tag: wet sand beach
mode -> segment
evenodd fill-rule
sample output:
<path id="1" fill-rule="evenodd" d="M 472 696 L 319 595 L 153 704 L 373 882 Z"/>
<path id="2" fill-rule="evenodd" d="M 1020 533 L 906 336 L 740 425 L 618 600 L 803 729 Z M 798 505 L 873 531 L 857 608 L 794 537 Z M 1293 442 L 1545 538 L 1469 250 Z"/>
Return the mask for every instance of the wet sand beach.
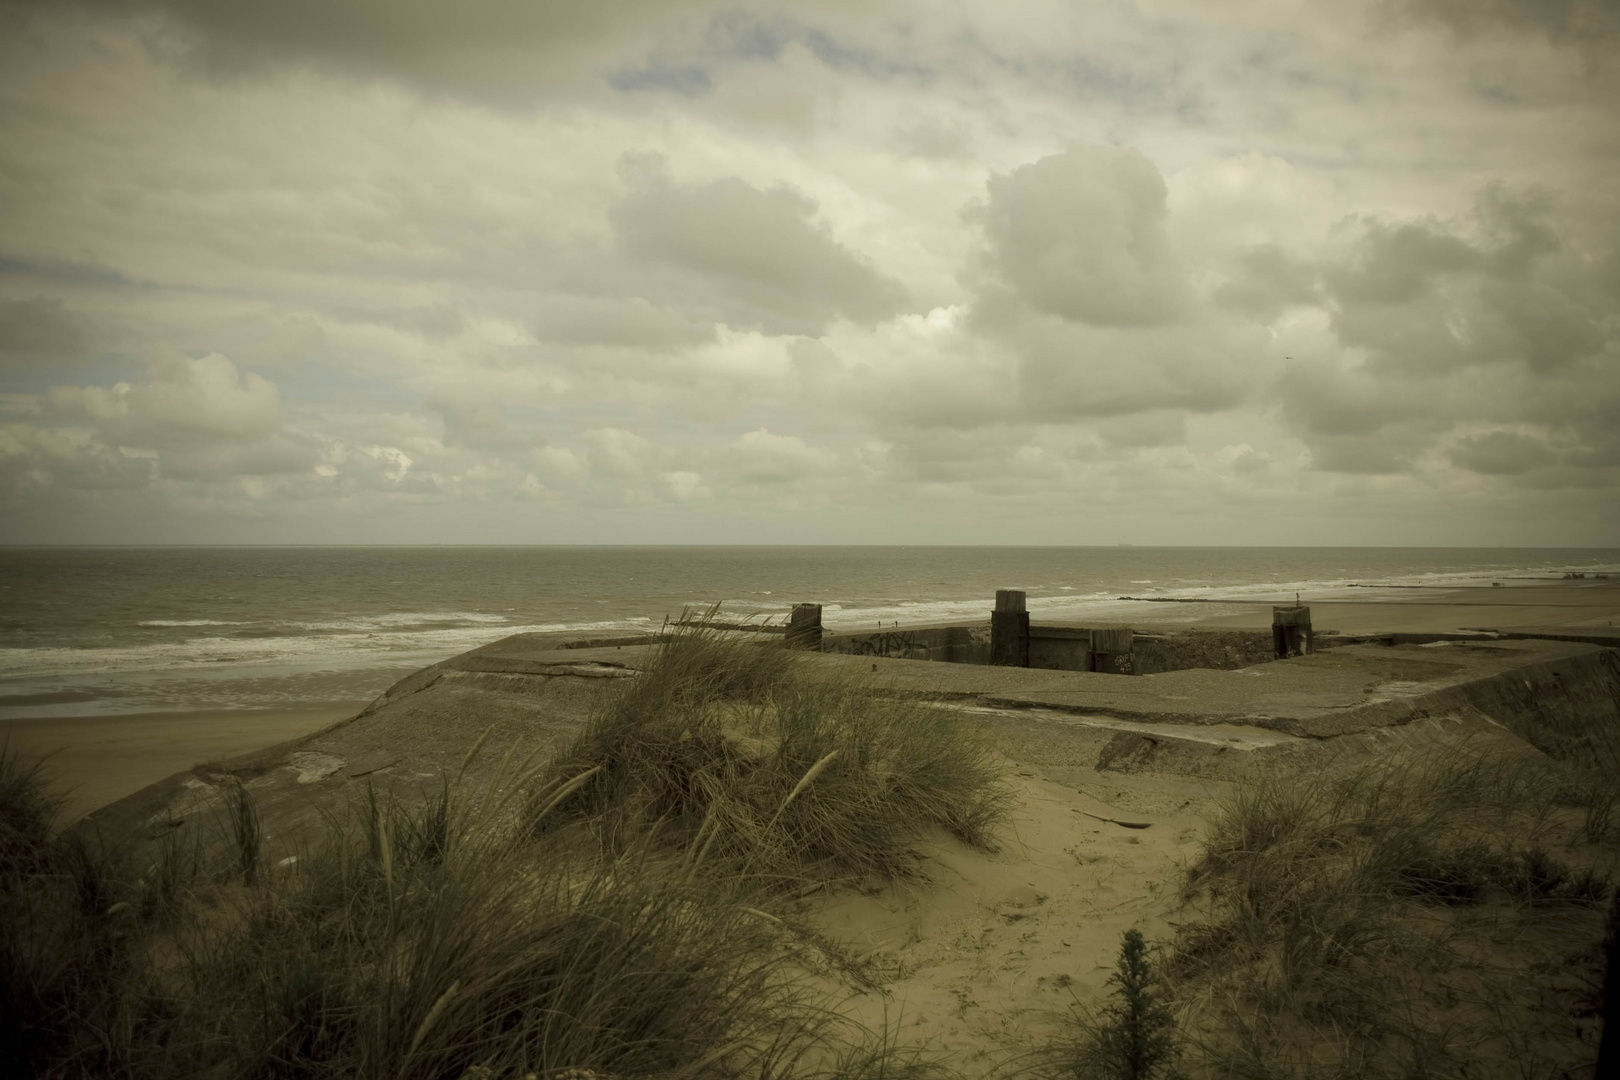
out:
<path id="1" fill-rule="evenodd" d="M 197 764 L 229 758 L 316 732 L 357 712 L 365 702 L 335 702 L 301 709 L 166 712 L 17 720 L 0 723 L 0 742 L 8 742 L 11 752 L 46 758 L 46 769 L 66 796 L 62 817 L 67 822 Z"/>
<path id="2" fill-rule="evenodd" d="M 1367 599 L 1302 600 L 1311 607 L 1313 628 L 1349 634 L 1453 631 L 1478 629 L 1535 630 L 1608 628 L 1620 623 L 1620 582 L 1612 579 L 1587 579 L 1527 584 L 1509 582 L 1497 588 L 1489 585 L 1444 588 L 1369 586 L 1361 589 Z M 1259 629 L 1271 626 L 1270 603 L 1256 603 L 1240 614 L 1223 613 L 1198 620 L 1194 625 L 1211 629 Z"/>

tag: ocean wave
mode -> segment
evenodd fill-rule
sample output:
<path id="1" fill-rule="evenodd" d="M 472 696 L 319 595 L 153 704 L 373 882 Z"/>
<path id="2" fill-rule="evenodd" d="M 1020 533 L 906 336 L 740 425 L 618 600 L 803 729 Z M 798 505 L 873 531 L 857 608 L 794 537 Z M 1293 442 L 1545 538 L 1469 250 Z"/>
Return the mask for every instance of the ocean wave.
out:
<path id="1" fill-rule="evenodd" d="M 174 675 L 230 669 L 233 673 L 283 671 L 351 670 L 368 667 L 431 663 L 515 633 L 569 633 L 590 634 L 647 631 L 651 621 L 645 616 L 612 619 L 519 624 L 506 623 L 493 633 L 490 618 L 470 626 L 382 630 L 344 635 L 317 634 L 241 637 L 209 636 L 174 642 L 83 648 L 0 648 L 0 677 L 31 678 L 98 673 L 166 672 Z"/>
<path id="2" fill-rule="evenodd" d="M 440 624 L 506 625 L 514 622 L 508 615 L 485 612 L 461 611 L 441 612 L 415 612 L 371 613 L 326 620 L 288 622 L 279 625 L 285 629 L 345 633 L 359 633 Z"/>
<path id="3" fill-rule="evenodd" d="M 208 626 L 238 626 L 246 624 L 240 622 L 204 619 L 174 620 L 162 619 L 139 621 L 138 626 L 146 628 L 178 628 Z"/>

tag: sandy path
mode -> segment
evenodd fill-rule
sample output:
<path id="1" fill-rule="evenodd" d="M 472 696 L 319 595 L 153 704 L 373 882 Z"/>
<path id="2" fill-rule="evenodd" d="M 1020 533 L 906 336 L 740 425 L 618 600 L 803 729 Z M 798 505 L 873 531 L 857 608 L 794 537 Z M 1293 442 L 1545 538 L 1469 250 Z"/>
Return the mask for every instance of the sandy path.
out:
<path id="1" fill-rule="evenodd" d="M 838 894 L 815 908 L 812 921 L 826 937 L 838 943 L 871 985 L 844 979 L 855 994 L 842 1009 L 875 1029 L 897 1022 L 904 1042 L 946 1052 L 970 1074 L 982 1074 L 1069 1029 L 1074 1005 L 1103 998 L 1123 932 L 1135 926 L 1153 941 L 1169 938 L 1183 865 L 1195 856 L 1205 817 L 1221 784 L 1101 773 L 1077 787 L 1059 783 L 1014 762 L 1010 782 L 1018 805 L 999 851 L 982 853 L 942 836 L 921 845 L 923 883 L 897 885 L 871 894 Z M 1150 825 L 1138 830 L 1098 820 L 1101 816 Z"/>

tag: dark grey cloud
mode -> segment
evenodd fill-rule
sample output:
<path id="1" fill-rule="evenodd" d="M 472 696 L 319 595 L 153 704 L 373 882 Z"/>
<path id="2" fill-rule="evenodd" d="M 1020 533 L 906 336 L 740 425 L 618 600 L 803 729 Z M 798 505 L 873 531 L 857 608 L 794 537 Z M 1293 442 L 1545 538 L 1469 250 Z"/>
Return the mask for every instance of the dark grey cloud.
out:
<path id="1" fill-rule="evenodd" d="M 1405 0 L 1395 7 L 1411 17 L 1436 20 L 1465 33 L 1476 33 L 1498 30 L 1539 32 L 1555 44 L 1593 46 L 1620 36 L 1620 4 L 1613 0 Z"/>
<path id="2" fill-rule="evenodd" d="M 685 97 L 702 97 L 714 89 L 714 69 L 774 60 L 788 45 L 801 45 L 831 68 L 882 77 L 900 73 L 923 75 L 924 69 L 811 20 L 823 9 L 847 16 L 853 8 L 837 0 L 800 4 L 790 17 L 768 0 L 471 0 L 451 4 L 428 0 L 299 0 L 265 4 L 227 0 L 8 0 L 7 6 L 40 11 L 72 6 L 103 13 L 149 19 L 155 15 L 182 32 L 190 58 L 216 75 L 233 76 L 289 64 L 307 64 L 344 73 L 396 79 L 425 88 L 504 103 L 530 103 L 537 94 L 569 93 L 600 82 L 626 93 L 661 91 Z"/>
<path id="3" fill-rule="evenodd" d="M 339 304 L 330 305 L 330 314 L 347 321 L 363 322 L 395 328 L 436 340 L 452 337 L 463 330 L 467 323 L 465 311 L 459 304 L 448 301 L 417 306 L 360 308 Z"/>
<path id="4" fill-rule="evenodd" d="M 1107 417 L 1165 408 L 1209 412 L 1235 407 L 1249 399 L 1268 374 L 1263 359 L 1267 341 L 1260 327 L 1203 320 L 1152 327 L 1091 326 L 1030 310 L 1012 298 L 986 293 L 968 324 L 973 332 L 988 337 L 1017 358 L 1016 381 L 1020 414 L 1033 420 L 1054 421 Z"/>
<path id="5" fill-rule="evenodd" d="M 1359 359 L 1347 366 L 1341 357 L 1303 357 L 1293 362 L 1276 387 L 1286 420 L 1312 450 L 1317 467 L 1345 471 L 1406 472 L 1447 430 L 1472 424 L 1530 421 L 1542 426 L 1542 436 L 1503 432 L 1464 437 L 1447 455 L 1454 464 L 1485 475 L 1515 475 L 1552 460 L 1548 441 L 1568 448 L 1567 462 L 1598 462 L 1591 448 L 1607 442 L 1620 385 L 1620 296 L 1600 286 L 1620 247 L 1614 222 L 1563 212 L 1541 193 L 1515 193 L 1494 185 L 1480 193 L 1471 212 L 1453 219 L 1360 220 L 1348 250 L 1313 267 L 1295 266 L 1298 277 L 1320 291 L 1336 341 Z M 1268 297 L 1262 280 L 1253 275 L 1243 283 L 1250 297 L 1279 306 L 1303 291 L 1279 278 Z"/>
<path id="6" fill-rule="evenodd" d="M 1347 262 L 1324 270 L 1324 283 L 1338 335 L 1348 345 L 1367 350 L 1372 366 L 1404 371 L 1504 364 L 1548 372 L 1601 352 L 1609 342 L 1620 299 L 1590 293 L 1582 280 L 1582 257 L 1572 254 L 1561 260 L 1565 247 L 1540 199 L 1514 197 L 1495 187 L 1482 193 L 1471 216 L 1460 221 L 1368 222 Z"/>
<path id="7" fill-rule="evenodd" d="M 510 424 L 506 407 L 502 402 L 441 394 L 430 400 L 430 405 L 443 419 L 445 431 L 442 442 L 447 447 L 499 453 L 504 453 L 531 448 L 543 443 L 544 439 L 534 432 L 521 430 Z"/>
<path id="8" fill-rule="evenodd" d="M 611 212 L 617 241 L 628 258 L 645 266 L 660 267 L 671 272 L 649 283 L 670 299 L 690 305 L 711 303 L 720 318 L 733 326 L 757 328 L 776 334 L 818 334 L 836 317 L 869 324 L 904 309 L 905 289 L 834 238 L 829 229 L 815 220 L 816 203 L 788 186 L 760 189 L 734 177 L 692 187 L 674 183 L 650 160 L 634 157 L 625 172 L 634 184 L 630 195 Z"/>
<path id="9" fill-rule="evenodd" d="M 1315 469 L 1327 472 L 1370 475 L 1391 475 L 1412 472 L 1415 459 L 1430 443 L 1429 431 L 1391 423 L 1381 426 L 1377 439 L 1331 434 L 1314 434 L 1305 440 L 1310 448 L 1311 465 Z"/>
<path id="10" fill-rule="evenodd" d="M 1123 448 L 1152 447 L 1178 445 L 1185 443 L 1187 436 L 1187 413 L 1170 409 L 1154 409 L 1105 418 L 1095 424 L 1098 433 L 1109 446 Z"/>
<path id="11" fill-rule="evenodd" d="M 713 90 L 714 83 L 708 70 L 698 65 L 655 58 L 644 63 L 612 72 L 608 77 L 608 82 L 614 89 L 629 93 L 640 92 L 668 92 L 691 98 L 704 96 Z"/>
<path id="12" fill-rule="evenodd" d="M 22 365 L 83 357 L 93 349 L 101 338 L 91 321 L 71 309 L 58 298 L 37 296 L 26 299 L 0 299 L 0 365 Z"/>
<path id="13" fill-rule="evenodd" d="M 1214 302 L 1265 323 L 1270 323 L 1285 311 L 1293 307 L 1314 306 L 1322 303 L 1322 290 L 1318 268 L 1310 261 L 1275 244 L 1268 243 L 1255 246 L 1239 254 L 1228 269 L 1228 277 L 1213 291 Z"/>
<path id="14" fill-rule="evenodd" d="M 1287 415 L 1307 441 L 1327 437 L 1374 436 L 1390 425 L 1408 423 L 1424 416 L 1442 427 L 1446 421 L 1437 411 L 1431 394 L 1409 392 L 1412 387 L 1382 378 L 1360 366 L 1347 370 L 1314 361 L 1292 361 L 1274 386 L 1282 397 Z"/>
<path id="15" fill-rule="evenodd" d="M 1006 284 L 1033 310 L 1071 320 L 1106 326 L 1148 325 L 1174 319 L 1189 299 L 1183 273 L 1166 234 L 1166 186 L 1156 167 L 1137 150 L 1079 145 L 990 179 L 987 201 L 971 209 L 969 217 L 984 229 L 986 271 Z"/>
<path id="16" fill-rule="evenodd" d="M 73 504 L 82 494 L 144 487 L 158 476 L 158 462 L 153 458 L 131 456 L 78 432 L 58 430 L 25 423 L 0 424 L 0 498 L 14 510 L 33 509 L 66 501 Z"/>
<path id="17" fill-rule="evenodd" d="M 704 30 L 702 52 L 718 61 L 737 59 L 756 61 L 776 61 L 790 45 L 801 45 L 829 69 L 883 79 L 902 75 L 926 82 L 937 73 L 933 67 L 807 20 L 819 6 L 844 15 L 856 10 L 856 6 L 831 3 L 799 5 L 795 15 L 785 15 L 771 5 L 760 5 L 761 11 L 750 11 L 740 4 L 719 10 Z M 893 4 L 889 6 L 899 10 L 903 5 Z"/>
<path id="18" fill-rule="evenodd" d="M 652 30 L 713 7 L 713 0 L 542 0 L 465 0 L 450 5 L 429 0 L 290 0 L 273 4 L 213 0 L 78 0 L 76 7 L 129 16 L 162 16 L 194 35 L 195 55 L 218 73 L 233 73 L 267 63 L 306 62 L 367 75 L 380 75 L 459 92 L 501 97 L 544 87 L 555 88 L 603 66 L 623 50 L 648 41 Z M 51 0 L 25 0 L 16 6 L 46 11 L 64 6 Z"/>
<path id="19" fill-rule="evenodd" d="M 662 351 L 690 346 L 714 339 L 714 324 L 692 311 L 656 305 L 641 297 L 582 297 L 566 295 L 545 299 L 530 324 L 537 339 L 555 344 L 585 348 L 623 348 Z"/>
<path id="20" fill-rule="evenodd" d="M 1542 439 L 1516 432 L 1495 431 L 1461 438 L 1449 451 L 1450 460 L 1459 466 L 1484 475 L 1499 476 L 1520 475 L 1533 469 L 1552 464 L 1558 456 Z"/>

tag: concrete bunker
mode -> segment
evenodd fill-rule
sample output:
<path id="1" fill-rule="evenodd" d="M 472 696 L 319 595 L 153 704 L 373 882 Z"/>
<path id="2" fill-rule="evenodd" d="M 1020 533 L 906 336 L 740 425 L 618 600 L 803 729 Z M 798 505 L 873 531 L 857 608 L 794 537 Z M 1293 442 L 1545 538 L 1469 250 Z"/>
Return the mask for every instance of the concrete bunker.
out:
<path id="1" fill-rule="evenodd" d="M 1287 657 L 1306 655 L 1325 646 L 1312 632 L 1309 606 L 1276 607 L 1271 630 L 1141 630 L 1117 624 L 1091 626 L 1033 623 L 1023 590 L 998 590 L 989 623 L 911 628 L 881 628 L 868 632 L 824 633 L 820 625 L 820 605 L 796 605 L 787 632 L 790 645 L 839 654 L 983 665 L 1136 675 L 1197 668 L 1232 670 Z"/>

